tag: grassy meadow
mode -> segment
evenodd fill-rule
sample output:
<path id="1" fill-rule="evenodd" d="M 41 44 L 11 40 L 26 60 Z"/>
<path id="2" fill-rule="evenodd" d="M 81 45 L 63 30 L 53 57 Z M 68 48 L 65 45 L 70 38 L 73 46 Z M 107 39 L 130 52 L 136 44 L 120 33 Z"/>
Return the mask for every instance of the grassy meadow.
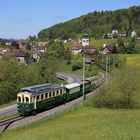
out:
<path id="1" fill-rule="evenodd" d="M 140 138 L 140 132 L 139 134 L 140 126 L 140 112 L 136 110 L 118 110 L 100 109 L 89 107 L 79 107 L 69 110 L 68 110 L 62 113 L 59 113 L 55 116 L 47 120 L 42 120 L 33 124 L 12 130 L 6 132 L 0 135 L 0 139 L 3 140 L 40 140 L 93 140 L 139 140 Z"/>
<path id="2" fill-rule="evenodd" d="M 10 102 L 5 104 L 1 104 L 0 107 L 1 108 L 2 108 L 12 105 L 16 103 L 16 101 L 12 101 Z"/>
<path id="3" fill-rule="evenodd" d="M 103 45 L 104 44 L 117 43 L 117 39 L 113 38 L 114 39 L 97 39 L 91 38 L 90 41 L 90 46 L 94 46 L 98 48 L 100 47 L 100 49 Z"/>
<path id="4" fill-rule="evenodd" d="M 98 39 L 90 38 L 90 44 L 89 42 L 90 46 L 98 47 L 96 48 L 100 48 L 104 45 L 102 44 L 116 43 L 117 43 L 117 39 L 113 38 L 114 39 Z M 69 48 L 71 46 L 76 45 L 72 42 L 67 42 L 69 43 L 64 43 L 64 47 L 67 48 Z"/>

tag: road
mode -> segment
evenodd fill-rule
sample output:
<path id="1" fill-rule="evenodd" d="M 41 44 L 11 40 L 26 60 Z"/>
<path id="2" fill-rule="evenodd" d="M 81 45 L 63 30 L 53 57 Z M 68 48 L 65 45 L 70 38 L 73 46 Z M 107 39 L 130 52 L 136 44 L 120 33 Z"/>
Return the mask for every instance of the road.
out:
<path id="1" fill-rule="evenodd" d="M 59 77 L 63 79 L 63 78 L 67 80 L 67 83 L 80 83 L 82 80 L 82 76 L 73 74 L 63 73 L 57 73 L 59 72 L 56 73 L 57 77 Z"/>
<path id="2" fill-rule="evenodd" d="M 82 76 L 77 75 L 73 74 L 59 73 L 57 72 L 56 74 L 58 78 L 65 80 L 69 83 L 77 83 L 81 82 L 82 78 Z M 8 116 L 19 112 L 17 112 L 17 107 L 15 103 L 14 105 L 13 105 L 0 109 L 0 117 Z"/>

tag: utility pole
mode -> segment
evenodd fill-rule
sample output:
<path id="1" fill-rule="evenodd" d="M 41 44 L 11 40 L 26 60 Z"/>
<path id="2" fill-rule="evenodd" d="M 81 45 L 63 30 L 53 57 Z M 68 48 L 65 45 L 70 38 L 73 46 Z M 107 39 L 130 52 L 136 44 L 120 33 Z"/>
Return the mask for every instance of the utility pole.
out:
<path id="1" fill-rule="evenodd" d="M 102 56 L 102 69 L 103 67 L 103 54 L 101 54 Z"/>
<path id="2" fill-rule="evenodd" d="M 107 77 L 108 67 L 108 56 L 106 56 L 106 75 Z"/>
<path id="3" fill-rule="evenodd" d="M 115 58 L 113 53 L 113 70 L 115 67 Z"/>
<path id="4" fill-rule="evenodd" d="M 108 66 L 108 70 L 110 73 L 110 54 L 108 57 L 108 64 L 109 62 Z"/>
<path id="5" fill-rule="evenodd" d="M 85 100 L 85 92 L 84 94 L 85 90 L 84 87 L 85 89 L 84 83 L 85 85 L 85 56 L 83 56 L 83 100 Z"/>

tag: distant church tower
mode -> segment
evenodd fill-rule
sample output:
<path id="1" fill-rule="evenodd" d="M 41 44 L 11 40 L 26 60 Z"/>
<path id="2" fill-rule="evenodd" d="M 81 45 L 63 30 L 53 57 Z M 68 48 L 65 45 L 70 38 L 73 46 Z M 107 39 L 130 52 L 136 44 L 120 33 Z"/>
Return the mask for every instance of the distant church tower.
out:
<path id="1" fill-rule="evenodd" d="M 82 40 L 82 45 L 83 47 L 88 46 L 89 46 L 89 39 L 88 34 L 84 34 Z"/>

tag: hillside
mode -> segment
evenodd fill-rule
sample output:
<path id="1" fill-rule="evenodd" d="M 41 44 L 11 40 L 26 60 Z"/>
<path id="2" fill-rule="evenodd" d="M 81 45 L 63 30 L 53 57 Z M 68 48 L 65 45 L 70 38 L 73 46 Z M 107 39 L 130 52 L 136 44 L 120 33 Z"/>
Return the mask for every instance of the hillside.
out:
<path id="1" fill-rule="evenodd" d="M 104 11 L 98 12 L 96 11 L 72 20 L 65 22 L 66 23 L 61 23 L 46 29 L 44 29 L 38 33 L 38 37 L 41 39 L 46 38 L 53 39 L 51 38 L 66 37 L 66 36 L 69 37 L 73 38 L 80 37 L 84 32 L 88 33 L 90 37 L 94 37 L 96 38 L 100 37 L 105 33 L 111 32 L 114 29 L 118 29 L 120 33 L 125 33 L 129 34 L 130 32 L 130 31 L 134 30 L 138 32 L 140 32 L 140 6 L 135 6 L 127 9 L 123 9 L 114 11 Z"/>

